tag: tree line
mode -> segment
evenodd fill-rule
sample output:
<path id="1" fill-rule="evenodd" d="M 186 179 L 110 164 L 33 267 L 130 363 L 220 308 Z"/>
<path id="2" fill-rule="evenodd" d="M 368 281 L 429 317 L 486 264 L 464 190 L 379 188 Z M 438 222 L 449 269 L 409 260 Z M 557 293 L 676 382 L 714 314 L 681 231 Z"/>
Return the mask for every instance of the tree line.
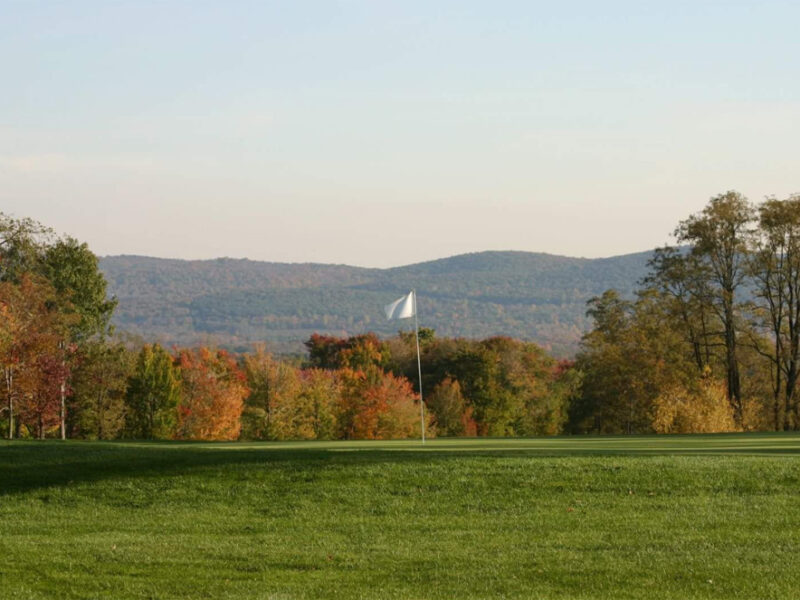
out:
<path id="1" fill-rule="evenodd" d="M 32 220 L 1 216 L 0 221 L 0 351 L 5 385 L 0 423 L 9 438 L 26 437 L 172 439 L 380 439 L 419 436 L 419 394 L 414 337 L 406 332 L 384 340 L 373 333 L 342 338 L 314 335 L 306 342 L 307 359 L 276 358 L 260 345 L 253 352 L 234 354 L 218 348 L 164 348 L 157 344 L 133 343 L 116 334 L 109 322 L 117 301 L 107 298 L 105 281 L 97 266 L 97 259 L 87 246 L 69 237 L 60 237 Z M 432 435 L 525 435 L 558 433 L 567 420 L 568 402 L 578 380 L 568 365 L 554 359 L 536 345 L 504 337 L 475 340 L 438 338 L 430 328 L 421 330 L 428 432 Z"/>
<path id="2" fill-rule="evenodd" d="M 590 300 L 587 313 L 593 324 L 574 360 L 557 360 L 536 344 L 506 337 L 475 339 L 439 337 L 430 328 L 420 330 L 427 429 L 435 436 L 516 436 L 579 433 L 707 432 L 800 429 L 800 404 L 797 387 L 800 370 L 800 196 L 754 203 L 733 191 L 712 198 L 704 209 L 680 222 L 674 231 L 675 245 L 656 249 L 633 298 L 612 290 Z M 347 337 L 311 335 L 303 357 L 274 357 L 263 345 L 243 354 L 210 347 L 172 348 L 126 340 L 109 323 L 117 301 L 107 298 L 106 283 L 88 246 L 68 237 L 60 237 L 36 222 L 0 215 L 0 349 L 5 397 L 0 410 L 0 425 L 9 437 L 180 439 L 381 439 L 419 436 L 419 390 L 414 334 L 401 332 L 386 339 L 372 333 Z"/>

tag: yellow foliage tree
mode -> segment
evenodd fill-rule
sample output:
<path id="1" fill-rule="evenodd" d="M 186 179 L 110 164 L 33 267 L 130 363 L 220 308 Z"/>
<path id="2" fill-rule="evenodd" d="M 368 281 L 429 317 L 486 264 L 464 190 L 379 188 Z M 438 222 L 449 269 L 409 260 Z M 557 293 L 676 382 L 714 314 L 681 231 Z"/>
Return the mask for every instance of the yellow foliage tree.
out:
<path id="1" fill-rule="evenodd" d="M 242 438 L 287 440 L 294 439 L 332 439 L 336 432 L 336 414 L 340 393 L 336 372 L 315 368 L 302 370 L 286 362 L 274 359 L 263 346 L 259 346 L 254 354 L 245 357 L 244 366 L 250 392 L 245 402 L 243 417 Z"/>
<path id="2" fill-rule="evenodd" d="M 723 383 L 704 376 L 695 390 L 691 390 L 684 386 L 678 385 L 668 388 L 658 395 L 654 403 L 653 429 L 658 433 L 709 433 L 738 431 L 733 410 L 727 396 L 727 390 Z"/>

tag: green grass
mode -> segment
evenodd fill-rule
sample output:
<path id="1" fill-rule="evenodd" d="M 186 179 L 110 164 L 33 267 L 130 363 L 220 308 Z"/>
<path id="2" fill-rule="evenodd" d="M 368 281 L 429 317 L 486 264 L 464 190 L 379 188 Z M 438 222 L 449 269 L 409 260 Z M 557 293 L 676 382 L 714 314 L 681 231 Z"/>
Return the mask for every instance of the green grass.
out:
<path id="1" fill-rule="evenodd" d="M 423 448 L 416 442 L 179 444 L 175 443 L 0 442 L 0 598 L 800 598 L 800 434 L 748 435 L 556 438 L 523 440 L 434 440 Z"/>

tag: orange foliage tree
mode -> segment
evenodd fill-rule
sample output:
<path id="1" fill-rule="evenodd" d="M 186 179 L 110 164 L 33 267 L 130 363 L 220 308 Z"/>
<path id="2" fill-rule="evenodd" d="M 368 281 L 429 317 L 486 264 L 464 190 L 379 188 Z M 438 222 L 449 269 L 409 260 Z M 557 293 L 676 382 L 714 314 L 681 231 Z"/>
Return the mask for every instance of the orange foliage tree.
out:
<path id="1" fill-rule="evenodd" d="M 420 433 L 418 398 L 408 380 L 376 369 L 369 372 L 347 368 L 338 371 L 342 389 L 338 422 L 341 437 L 347 439 L 392 439 L 417 437 Z M 432 424 L 428 423 L 429 432 L 433 435 Z"/>
<path id="2" fill-rule="evenodd" d="M 193 350 L 183 349 L 179 351 L 176 360 L 181 372 L 182 388 L 182 399 L 179 405 L 177 437 L 181 439 L 232 440 L 238 438 L 241 426 L 240 418 L 242 413 L 244 399 L 248 392 L 245 376 L 231 356 L 223 350 L 213 351 L 204 347 Z"/>

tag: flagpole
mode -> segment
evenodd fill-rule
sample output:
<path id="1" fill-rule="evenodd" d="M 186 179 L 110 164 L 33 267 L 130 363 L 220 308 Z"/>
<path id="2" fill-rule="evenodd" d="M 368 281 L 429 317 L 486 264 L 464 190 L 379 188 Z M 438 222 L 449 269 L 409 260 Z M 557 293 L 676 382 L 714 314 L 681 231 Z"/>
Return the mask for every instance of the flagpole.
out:
<path id="1" fill-rule="evenodd" d="M 424 407 L 422 385 L 421 362 L 420 353 L 419 332 L 417 310 L 417 300 L 416 291 L 412 290 L 414 305 L 415 332 L 418 363 L 419 386 L 420 404 L 421 432 L 422 444 L 425 444 L 425 434 Z"/>

